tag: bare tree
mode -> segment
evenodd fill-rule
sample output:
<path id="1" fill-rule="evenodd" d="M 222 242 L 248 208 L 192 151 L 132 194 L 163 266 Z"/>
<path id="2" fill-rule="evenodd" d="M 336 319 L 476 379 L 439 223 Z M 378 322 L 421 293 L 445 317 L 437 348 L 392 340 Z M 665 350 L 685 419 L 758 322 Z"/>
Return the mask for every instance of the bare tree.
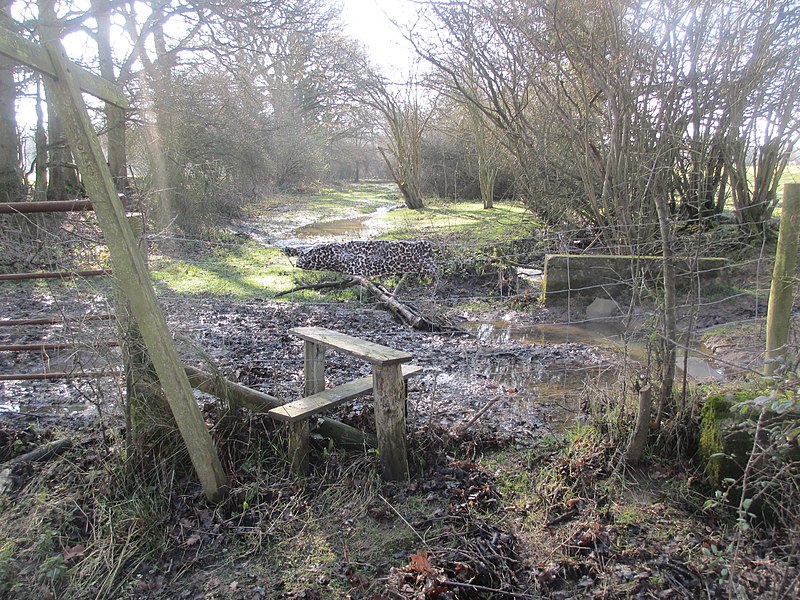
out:
<path id="1" fill-rule="evenodd" d="M 5 202 L 22 200 L 25 194 L 21 175 L 19 154 L 19 140 L 15 110 L 16 87 L 14 79 L 14 62 L 0 56 L 0 199 Z M 5 0 L 0 6 L 0 24 L 8 27 L 10 20 L 8 12 L 11 3 L 10 0 Z"/>
<path id="2" fill-rule="evenodd" d="M 644 237 L 636 224 L 654 221 L 653 203 L 642 195 L 642 174 L 651 169 L 653 153 L 664 146 L 663 130 L 669 133 L 670 152 L 658 157 L 658 164 L 672 170 L 671 213 L 680 208 L 689 219 L 721 212 L 730 193 L 740 223 L 753 222 L 767 217 L 775 201 L 775 185 L 797 136 L 798 50 L 798 15 L 787 0 L 700 3 L 578 2 L 569 1 L 431 0 L 426 5 L 420 37 L 416 38 L 418 51 L 444 74 L 448 90 L 474 105 L 501 134 L 519 166 L 528 204 L 549 221 L 590 222 L 605 228 L 609 240 L 629 245 Z M 535 200 L 546 196 L 548 206 Z M 657 123 L 660 114 L 669 121 Z M 666 102 L 669 112 L 659 111 Z"/>
<path id="3" fill-rule="evenodd" d="M 107 160 L 118 192 L 123 193 L 127 186 L 126 113 L 122 108 L 106 103 L 105 107 L 107 150 Z M 118 79 L 115 69 L 112 51 L 111 0 L 92 0 L 92 11 L 97 24 L 95 36 L 97 47 L 99 68 L 101 76 L 109 81 L 124 84 L 128 73 L 122 70 Z"/>
<path id="4" fill-rule="evenodd" d="M 407 207 L 413 209 L 424 208 L 422 188 L 422 141 L 425 130 L 435 112 L 435 99 L 429 107 L 424 106 L 420 96 L 422 88 L 412 82 L 402 85 L 392 84 L 373 71 L 366 70 L 364 102 L 375 109 L 380 114 L 385 144 L 378 149 L 402 195 Z"/>

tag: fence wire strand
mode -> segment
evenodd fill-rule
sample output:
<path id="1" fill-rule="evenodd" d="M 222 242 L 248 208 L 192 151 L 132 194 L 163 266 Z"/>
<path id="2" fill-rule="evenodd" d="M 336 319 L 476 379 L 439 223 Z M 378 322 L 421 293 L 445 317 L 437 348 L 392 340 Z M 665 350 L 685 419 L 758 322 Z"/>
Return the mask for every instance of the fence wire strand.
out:
<path id="1" fill-rule="evenodd" d="M 520 277 L 517 268 L 543 270 L 546 254 L 565 253 L 578 257 L 600 251 L 598 232 L 581 229 L 563 231 L 531 230 L 529 237 L 496 240 L 479 247 L 459 248 L 457 227 L 439 232 L 443 241 L 436 252 L 444 279 L 454 281 L 445 295 L 414 299 L 428 310 L 446 311 L 461 305 L 509 308 L 518 323 L 539 318 L 538 285 Z M 716 277 L 705 281 L 702 276 L 714 274 L 712 269 L 697 269 L 676 310 L 691 321 L 691 312 L 712 313 L 736 304 L 736 311 L 719 321 L 732 325 L 750 324 L 762 330 L 771 270 L 764 267 L 772 259 L 765 254 L 766 242 L 743 239 L 734 223 L 721 222 L 705 231 L 699 227 L 683 236 L 677 250 L 691 260 L 701 249 L 704 256 L 734 256 Z M 107 257 L 99 230 L 85 213 L 55 219 L 25 216 L 24 223 L 30 238 L 37 240 L 33 251 L 12 261 L 23 268 L 64 267 L 64 263 L 107 267 Z M 219 256 L 219 251 L 235 253 L 249 237 L 244 235 L 210 240 L 161 232 L 149 237 L 150 261 L 156 273 L 165 265 L 177 264 L 218 273 L 223 282 L 243 278 L 261 267 Z M 113 291 L 110 285 L 72 280 L 28 287 L 37 299 L 25 305 L 25 314 L 89 314 L 110 308 Z M 586 316 L 587 298 L 609 299 L 605 284 L 570 287 L 563 294 L 566 308 L 548 313 L 548 326 L 563 328 L 558 343 L 586 343 L 586 329 L 604 320 Z M 576 411 L 574 402 L 565 403 L 565 398 L 581 396 L 584 386 L 603 385 L 602 366 L 569 366 L 554 368 L 541 376 L 547 380 L 530 393 L 538 402 L 564 405 L 567 411 Z M 605 350 L 623 354 L 622 371 L 634 377 L 647 366 L 626 354 L 636 335 L 651 327 L 655 314 L 642 314 L 633 301 L 620 304 L 617 318 L 632 323 L 633 331 L 622 327 L 611 342 L 598 337 Z M 185 314 L 213 314 L 219 304 L 200 296 L 173 292 L 163 283 L 157 286 L 173 327 L 184 330 L 203 329 L 185 322 Z M 46 340 L 69 340 L 86 347 L 107 334 L 115 335 L 114 324 L 91 323 L 78 317 L 71 326 L 59 325 L 21 332 L 25 340 L 42 334 Z M 259 355 L 250 359 L 261 372 L 302 372 L 302 355 L 273 357 Z M 679 339 L 676 347 L 732 373 L 753 374 L 754 365 L 722 360 Z M 223 356 L 254 332 L 228 329 L 218 339 L 200 334 L 199 345 L 211 344 L 213 353 Z M 658 280 L 646 281 L 639 275 L 619 278 L 615 283 L 636 293 L 645 291 L 657 297 Z M 331 309 L 340 305 L 340 301 L 312 300 L 298 294 L 287 296 L 289 302 L 302 299 L 304 306 Z M 465 377 L 479 377 L 484 375 L 472 357 L 464 356 Z M 379 302 L 360 295 L 354 300 L 356 310 L 379 308 Z M 0 287 L 6 309 L 22 301 L 19 290 L 10 293 Z M 27 384 L 0 382 L 3 398 L 17 393 Z M 706 318 L 698 331 L 694 322 L 685 325 L 694 337 L 717 326 Z M 273 291 L 265 288 L 261 300 L 247 300 L 243 303 L 260 302 L 263 309 L 270 310 Z M 610 237 L 624 234 L 634 225 L 611 226 L 604 234 Z M 104 353 L 110 369 L 120 364 L 119 352 Z M 0 371 L 16 368 L 14 360 L 4 355 L 0 357 Z M 276 254 L 275 263 L 292 269 L 292 258 Z M 299 377 L 291 390 L 285 385 L 282 392 L 300 394 Z M 774 222 L 759 223 L 764 233 L 774 230 Z M 10 334 L 1 328 L 0 341 L 10 344 Z M 52 356 L 43 356 L 44 368 L 52 368 Z M 304 324 L 299 311 L 292 326 Z M 270 382 L 264 380 L 263 391 L 273 392 Z M 506 342 L 513 342 L 519 332 L 511 331 Z M 8 222 L 4 222 L 2 236 L 10 233 Z M 654 223 L 636 225 L 639 229 L 658 226 Z M 543 334 L 541 343 L 555 344 Z M 655 244 L 644 247 L 648 252 L 657 250 Z M 729 273 L 745 273 L 734 280 Z M 38 389 L 51 384 L 37 382 Z M 236 302 L 230 287 L 227 294 Z"/>

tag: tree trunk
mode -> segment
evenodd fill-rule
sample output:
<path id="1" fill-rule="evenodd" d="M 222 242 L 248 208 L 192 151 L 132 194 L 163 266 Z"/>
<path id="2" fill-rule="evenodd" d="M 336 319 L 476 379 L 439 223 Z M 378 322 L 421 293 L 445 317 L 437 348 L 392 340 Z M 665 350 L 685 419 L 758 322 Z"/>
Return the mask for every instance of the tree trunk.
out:
<path id="1" fill-rule="evenodd" d="M 403 176 L 403 171 L 404 167 L 399 163 L 401 159 L 398 158 L 398 164 L 394 164 L 388 155 L 388 151 L 384 148 L 379 147 L 379 151 L 393 179 L 402 195 L 407 208 L 416 210 L 424 208 L 424 202 L 420 191 L 411 181 Z"/>
<path id="2" fill-rule="evenodd" d="M 793 298 L 793 291 L 796 279 L 800 230 L 800 184 L 786 184 L 784 188 L 783 207 L 768 307 L 766 339 L 766 358 L 764 368 L 764 374 L 767 378 L 773 375 L 781 359 L 786 353 L 789 335 Z"/>
<path id="3" fill-rule="evenodd" d="M 153 37 L 156 54 L 155 61 L 143 61 L 153 100 L 145 131 L 150 149 L 152 176 L 151 190 L 157 203 L 155 214 L 160 228 L 167 228 L 177 216 L 177 191 L 180 178 L 174 163 L 170 159 L 171 122 L 169 110 L 169 97 L 172 75 L 172 59 L 167 53 L 165 37 L 162 25 L 164 19 L 162 7 L 154 1 L 149 3 L 154 15 Z"/>
<path id="4" fill-rule="evenodd" d="M 676 283 L 674 255 L 672 245 L 668 210 L 666 204 L 656 197 L 655 206 L 659 222 L 662 245 L 662 262 L 664 293 L 663 316 L 663 328 L 661 338 L 662 360 L 662 372 L 656 418 L 656 427 L 659 427 L 666 406 L 671 401 L 675 375 L 676 347 Z"/>
<path id="5" fill-rule="evenodd" d="M 24 189 L 19 164 L 19 141 L 17 130 L 15 107 L 16 89 L 13 73 L 14 64 L 11 60 L 0 56 L 0 200 L 7 202 L 19 201 L 24 199 Z M 0 6 L 0 24 L 8 20 L 7 13 L 10 4 L 9 0 L 4 0 Z"/>
<path id="6" fill-rule="evenodd" d="M 650 427 L 650 416 L 652 405 L 651 387 L 647 385 L 639 391 L 639 408 L 635 428 L 624 457 L 625 463 L 630 466 L 637 466 L 639 463 L 644 452 Z"/>
<path id="7" fill-rule="evenodd" d="M 47 181 L 48 143 L 47 134 L 44 122 L 44 115 L 42 107 L 43 98 L 42 93 L 42 77 L 37 74 L 37 86 L 36 109 L 37 119 L 35 137 L 36 156 L 35 173 L 35 185 L 33 197 L 34 201 L 42 201 L 47 199 Z"/>
<path id="8" fill-rule="evenodd" d="M 107 153 L 108 164 L 118 193 L 124 193 L 127 186 L 127 166 L 126 143 L 126 116 L 124 110 L 107 102 L 105 108 L 107 136 Z M 114 70 L 111 45 L 110 9 L 108 0 L 92 0 L 97 22 L 97 34 L 98 54 L 101 76 L 111 82 L 117 82 Z"/>
<path id="9" fill-rule="evenodd" d="M 47 137 L 49 142 L 48 149 L 48 174 L 47 199 L 55 201 L 67 200 L 65 164 L 67 152 L 61 122 L 49 97 L 47 80 L 45 80 L 46 95 L 48 96 L 47 109 L 48 132 Z"/>

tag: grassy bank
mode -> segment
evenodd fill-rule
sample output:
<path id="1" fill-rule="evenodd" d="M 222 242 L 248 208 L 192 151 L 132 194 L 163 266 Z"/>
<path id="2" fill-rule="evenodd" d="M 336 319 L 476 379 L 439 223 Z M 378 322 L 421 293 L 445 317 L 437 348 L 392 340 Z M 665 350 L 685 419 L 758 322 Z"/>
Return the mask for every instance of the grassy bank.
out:
<path id="1" fill-rule="evenodd" d="M 323 240 L 326 229 L 318 224 L 342 218 L 364 217 L 365 234 L 382 239 L 427 239 L 453 256 L 490 258 L 496 245 L 535 236 L 538 224 L 521 205 L 500 202 L 494 210 L 484 210 L 480 203 L 428 199 L 426 209 L 417 211 L 401 207 L 397 195 L 380 185 L 366 184 L 343 190 L 327 190 L 317 194 L 285 196 L 266 199 L 250 217 L 250 225 L 268 239 L 292 239 L 292 229 L 316 222 Z M 318 282 L 323 275 L 295 269 L 292 259 L 275 246 L 246 235 L 223 234 L 212 240 L 180 240 L 169 248 L 156 246 L 150 260 L 151 272 L 163 294 L 171 293 L 195 296 L 226 296 L 242 300 L 274 297 L 299 285 Z M 318 300 L 322 298 L 341 298 L 341 292 L 323 293 L 310 290 L 291 295 L 290 301 Z M 313 244 L 317 240 L 305 238 L 304 243 Z"/>

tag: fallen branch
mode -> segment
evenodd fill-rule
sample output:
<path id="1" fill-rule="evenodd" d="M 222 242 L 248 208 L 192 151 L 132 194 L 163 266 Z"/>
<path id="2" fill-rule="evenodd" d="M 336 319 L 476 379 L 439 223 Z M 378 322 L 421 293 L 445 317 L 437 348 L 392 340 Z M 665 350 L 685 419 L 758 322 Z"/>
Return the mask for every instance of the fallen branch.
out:
<path id="1" fill-rule="evenodd" d="M 72 438 L 64 438 L 40 446 L 31 451 L 11 459 L 5 463 L 5 466 L 13 466 L 25 463 L 42 461 L 47 460 L 63 452 L 72 446 Z"/>
<path id="2" fill-rule="evenodd" d="M 431 332 L 461 331 L 460 329 L 454 326 L 440 322 L 435 322 L 428 318 L 420 314 L 412 307 L 406 304 L 400 302 L 384 288 L 361 276 L 355 275 L 352 280 L 372 295 L 401 321 L 417 330 Z"/>
<path id="3" fill-rule="evenodd" d="M 15 479 L 12 473 L 15 466 L 35 462 L 47 460 L 62 453 L 71 447 L 73 442 L 71 438 L 63 438 L 63 439 L 48 443 L 38 447 L 31 451 L 11 459 L 3 464 L 4 469 L 0 470 L 0 495 L 13 488 L 15 484 Z"/>
<path id="4" fill-rule="evenodd" d="M 499 395 L 490 399 L 467 423 L 461 426 L 456 426 L 456 431 L 457 435 L 461 435 L 477 421 L 490 408 L 499 400 L 507 396 Z"/>
<path id="5" fill-rule="evenodd" d="M 308 290 L 335 289 L 342 289 L 356 285 L 352 278 L 337 281 L 324 282 L 313 284 L 307 284 L 295 287 L 290 290 L 278 293 L 273 296 L 273 298 L 278 298 L 292 294 L 296 292 Z"/>
<path id="6" fill-rule="evenodd" d="M 347 279 L 338 281 L 304 285 L 276 294 L 274 298 L 282 297 L 298 291 L 328 289 L 342 289 L 358 285 L 375 298 L 403 323 L 417 330 L 429 332 L 453 332 L 462 331 L 458 327 L 441 322 L 436 322 L 420 314 L 412 307 L 397 300 L 395 294 L 391 293 L 383 287 L 360 275 L 354 275 Z"/>

